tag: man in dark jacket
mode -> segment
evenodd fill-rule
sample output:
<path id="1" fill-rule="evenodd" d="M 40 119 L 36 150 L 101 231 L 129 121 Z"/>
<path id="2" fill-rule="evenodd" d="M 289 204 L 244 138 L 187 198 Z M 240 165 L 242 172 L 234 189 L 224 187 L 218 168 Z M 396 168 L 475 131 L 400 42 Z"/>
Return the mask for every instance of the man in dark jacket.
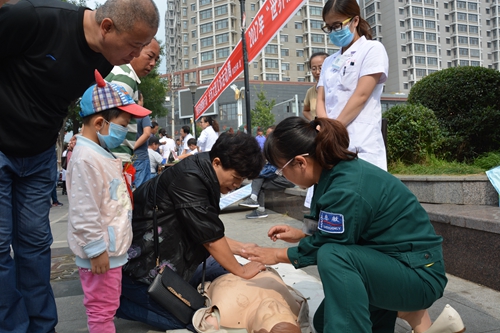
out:
<path id="1" fill-rule="evenodd" d="M 113 66 L 127 63 L 139 55 L 142 48 L 149 43 L 156 33 L 159 22 L 158 10 L 152 0 L 109 0 L 95 11 L 60 1 L 50 0 L 29 0 L 1 6 L 0 11 L 0 121 L 0 282 L 2 289 L 0 296 L 0 332 L 53 332 L 58 320 L 54 297 L 50 284 L 51 246 L 52 240 L 49 220 L 50 198 L 57 172 L 55 142 L 64 120 L 67 116 L 70 103 L 80 97 L 95 79 L 94 70 L 107 75 Z M 30 140 L 17 140 L 21 135 L 25 135 L 26 128 L 30 128 Z M 14 252 L 14 258 L 10 256 L 11 245 Z"/>
<path id="2" fill-rule="evenodd" d="M 219 205 L 220 195 L 239 188 L 244 178 L 251 179 L 257 177 L 264 163 L 263 156 L 257 143 L 253 137 L 243 133 L 233 134 L 223 133 L 210 151 L 192 156 L 167 169 L 163 173 L 140 186 L 134 193 L 133 233 L 134 237 L 129 253 L 129 261 L 124 267 L 124 275 L 122 285 L 122 295 L 117 316 L 127 319 L 141 321 L 165 330 L 183 328 L 183 324 L 148 297 L 147 290 L 148 286 L 157 274 L 153 234 L 153 194 L 157 178 L 156 201 L 158 207 L 157 216 L 160 244 L 160 267 L 167 265 L 180 275 L 184 280 L 189 281 L 195 286 L 201 281 L 191 281 L 195 271 L 200 264 L 211 255 L 221 266 L 211 260 L 207 262 L 207 281 L 225 272 L 220 266 L 234 274 L 247 279 L 253 277 L 264 266 L 256 266 L 251 263 L 242 266 L 234 259 L 234 254 L 240 254 L 241 249 L 251 244 L 244 244 L 224 237 L 224 226 L 219 217 L 220 210 Z"/>

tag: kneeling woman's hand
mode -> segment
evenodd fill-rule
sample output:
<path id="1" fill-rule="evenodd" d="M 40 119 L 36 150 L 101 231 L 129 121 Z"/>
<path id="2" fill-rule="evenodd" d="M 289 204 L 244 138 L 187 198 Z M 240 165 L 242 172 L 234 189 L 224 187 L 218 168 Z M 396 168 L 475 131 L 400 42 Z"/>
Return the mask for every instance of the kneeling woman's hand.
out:
<path id="1" fill-rule="evenodd" d="M 248 260 L 255 262 L 259 262 L 266 265 L 271 265 L 279 263 L 290 263 L 287 254 L 287 248 L 282 248 L 278 249 L 274 248 L 254 247 L 256 248 L 247 249 L 243 250 Z"/>
<path id="2" fill-rule="evenodd" d="M 272 227 L 268 232 L 268 237 L 275 242 L 277 239 L 292 243 L 296 243 L 306 236 L 306 235 L 302 230 L 285 225 L 278 225 Z"/>

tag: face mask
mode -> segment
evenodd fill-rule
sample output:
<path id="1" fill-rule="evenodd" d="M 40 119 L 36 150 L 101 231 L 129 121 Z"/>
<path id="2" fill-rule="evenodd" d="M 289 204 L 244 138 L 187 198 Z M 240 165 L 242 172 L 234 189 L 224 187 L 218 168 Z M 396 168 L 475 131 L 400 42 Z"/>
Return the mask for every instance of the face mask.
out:
<path id="1" fill-rule="evenodd" d="M 109 135 L 103 135 L 97 132 L 98 139 L 100 143 L 100 145 L 104 148 L 112 149 L 118 147 L 124 140 L 128 131 L 127 128 L 124 127 L 111 122 L 106 121 L 109 125 Z"/>
<path id="2" fill-rule="evenodd" d="M 333 31 L 329 34 L 329 38 L 331 42 L 337 46 L 342 47 L 348 46 L 352 41 L 354 37 L 354 33 L 350 32 L 349 25 L 344 26 L 340 31 Z"/>

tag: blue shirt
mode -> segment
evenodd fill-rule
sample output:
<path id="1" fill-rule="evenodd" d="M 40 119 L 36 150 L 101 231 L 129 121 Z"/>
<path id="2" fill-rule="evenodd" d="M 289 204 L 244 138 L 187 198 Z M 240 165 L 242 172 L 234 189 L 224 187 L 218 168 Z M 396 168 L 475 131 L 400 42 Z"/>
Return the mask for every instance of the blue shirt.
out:
<path id="1" fill-rule="evenodd" d="M 145 117 L 137 119 L 137 128 L 136 141 L 143 134 L 145 126 L 146 127 L 151 127 L 151 121 L 148 115 Z M 134 155 L 135 155 L 137 159 L 144 160 L 149 160 L 148 147 L 148 140 L 134 150 Z"/>
<path id="2" fill-rule="evenodd" d="M 262 151 L 263 151 L 264 147 L 264 144 L 266 140 L 266 137 L 262 135 L 259 135 L 255 137 Z"/>

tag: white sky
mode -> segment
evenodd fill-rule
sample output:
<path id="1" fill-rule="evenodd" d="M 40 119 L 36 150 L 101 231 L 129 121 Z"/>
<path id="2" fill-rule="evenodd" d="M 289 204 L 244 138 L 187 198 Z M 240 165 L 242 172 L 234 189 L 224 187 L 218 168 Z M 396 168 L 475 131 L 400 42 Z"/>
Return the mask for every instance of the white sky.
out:
<path id="1" fill-rule="evenodd" d="M 153 0 L 158 8 L 160 15 L 160 25 L 156 37 L 157 39 L 161 40 L 163 45 L 165 44 L 165 26 L 164 21 L 167 4 L 167 0 Z M 106 2 L 106 0 L 87 0 L 87 7 L 92 8 L 92 9 L 96 7 L 96 4 L 102 4 Z M 166 74 L 166 67 L 162 56 L 161 62 L 158 68 L 159 74 Z"/>

